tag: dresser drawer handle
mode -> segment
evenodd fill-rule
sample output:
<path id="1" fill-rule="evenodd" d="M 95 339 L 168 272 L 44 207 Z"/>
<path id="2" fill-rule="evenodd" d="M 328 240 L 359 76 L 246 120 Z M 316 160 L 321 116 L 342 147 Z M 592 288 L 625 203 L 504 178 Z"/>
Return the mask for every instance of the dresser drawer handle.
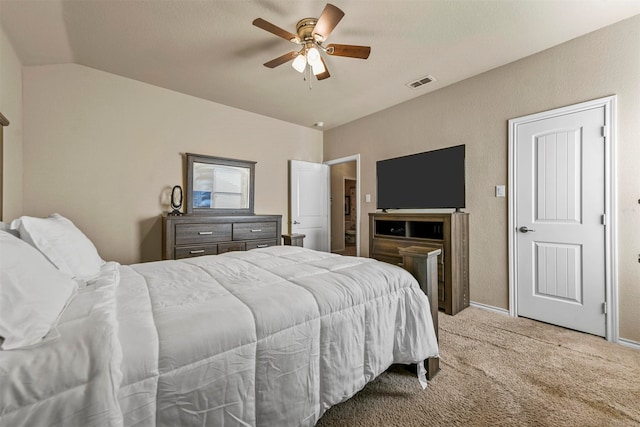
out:
<path id="1" fill-rule="evenodd" d="M 257 248 L 264 248 L 270 246 L 267 244 L 259 244 L 258 243 Z"/>
<path id="2" fill-rule="evenodd" d="M 211 231 L 202 231 L 197 234 L 201 235 L 211 235 L 214 233 Z"/>
<path id="3" fill-rule="evenodd" d="M 204 250 L 192 250 L 191 249 L 190 254 L 198 254 L 203 253 L 206 251 Z"/>
<path id="4" fill-rule="evenodd" d="M 251 232 L 262 232 L 262 229 L 251 229 Z"/>

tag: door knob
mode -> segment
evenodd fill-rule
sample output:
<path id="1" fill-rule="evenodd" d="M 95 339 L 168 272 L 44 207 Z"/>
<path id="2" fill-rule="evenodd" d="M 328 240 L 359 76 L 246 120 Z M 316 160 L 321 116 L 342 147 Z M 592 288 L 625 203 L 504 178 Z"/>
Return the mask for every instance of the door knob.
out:
<path id="1" fill-rule="evenodd" d="M 529 229 L 525 226 L 521 226 L 519 229 L 520 232 L 525 233 L 530 232 L 534 232 L 537 230 L 533 229 Z"/>
<path id="2" fill-rule="evenodd" d="M 299 222 L 294 220 L 293 223 L 294 225 L 299 224 L 301 224 Z"/>

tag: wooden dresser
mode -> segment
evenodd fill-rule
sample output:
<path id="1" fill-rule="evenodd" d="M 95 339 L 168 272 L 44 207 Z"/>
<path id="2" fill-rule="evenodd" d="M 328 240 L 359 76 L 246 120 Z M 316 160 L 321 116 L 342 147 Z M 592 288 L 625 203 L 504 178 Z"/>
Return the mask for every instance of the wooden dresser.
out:
<path id="1" fill-rule="evenodd" d="M 403 260 L 399 249 L 413 246 L 440 249 L 441 253 L 438 257 L 438 296 L 439 308 L 443 310 L 448 314 L 454 315 L 469 306 L 469 213 L 369 213 L 370 224 L 369 257 L 394 264 L 402 264 Z"/>
<path id="2" fill-rule="evenodd" d="M 279 245 L 281 240 L 281 215 L 218 216 L 196 215 L 186 215 L 182 216 L 163 216 L 163 242 L 162 255 L 163 259 L 176 259 L 206 255 L 213 255 L 231 251 L 242 251 L 256 248 Z"/>

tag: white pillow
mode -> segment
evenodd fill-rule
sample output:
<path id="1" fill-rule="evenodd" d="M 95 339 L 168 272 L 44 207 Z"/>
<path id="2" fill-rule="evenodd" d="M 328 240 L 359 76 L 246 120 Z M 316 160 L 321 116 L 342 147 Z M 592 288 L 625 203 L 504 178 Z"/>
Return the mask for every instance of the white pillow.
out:
<path id="1" fill-rule="evenodd" d="M 17 230 L 13 230 L 10 228 L 10 224 L 2 222 L 0 222 L 0 229 L 1 231 L 5 231 L 17 237 L 19 237 L 19 234 Z"/>
<path id="2" fill-rule="evenodd" d="M 0 337 L 5 338 L 1 348 L 8 350 L 40 343 L 56 323 L 57 319 L 76 292 L 76 283 L 66 274 L 59 271 L 37 250 L 22 240 L 4 231 L 0 231 Z"/>
<path id="3" fill-rule="evenodd" d="M 99 274 L 100 268 L 103 262 L 92 242 L 68 219 L 58 214 L 53 214 L 46 218 L 38 218 L 23 216 L 11 223 L 11 228 L 19 230 L 20 238 L 24 240 L 42 252 L 58 269 L 72 277 L 84 280 L 92 278 Z"/>

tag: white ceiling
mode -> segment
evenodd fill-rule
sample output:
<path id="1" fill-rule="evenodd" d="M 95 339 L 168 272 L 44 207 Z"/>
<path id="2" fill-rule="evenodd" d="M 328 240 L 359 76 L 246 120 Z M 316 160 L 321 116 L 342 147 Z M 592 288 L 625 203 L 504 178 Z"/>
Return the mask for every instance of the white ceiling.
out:
<path id="1" fill-rule="evenodd" d="M 524 57 L 640 13 L 640 1 L 570 0 L 331 0 L 346 14 L 326 42 L 372 46 L 369 60 L 335 57 L 325 59 L 332 77 L 320 82 L 313 79 L 311 88 L 288 63 L 271 70 L 261 64 L 290 51 L 297 46 L 251 25 L 254 19 L 260 17 L 292 33 L 298 20 L 307 17 L 319 17 L 326 1 L 249 0 L 0 0 L 0 22 L 24 65 L 76 63 L 230 106 L 310 127 L 320 121 L 329 129 Z M 417 89 L 410 89 L 404 84 L 427 75 L 433 75 L 438 81 Z"/>

